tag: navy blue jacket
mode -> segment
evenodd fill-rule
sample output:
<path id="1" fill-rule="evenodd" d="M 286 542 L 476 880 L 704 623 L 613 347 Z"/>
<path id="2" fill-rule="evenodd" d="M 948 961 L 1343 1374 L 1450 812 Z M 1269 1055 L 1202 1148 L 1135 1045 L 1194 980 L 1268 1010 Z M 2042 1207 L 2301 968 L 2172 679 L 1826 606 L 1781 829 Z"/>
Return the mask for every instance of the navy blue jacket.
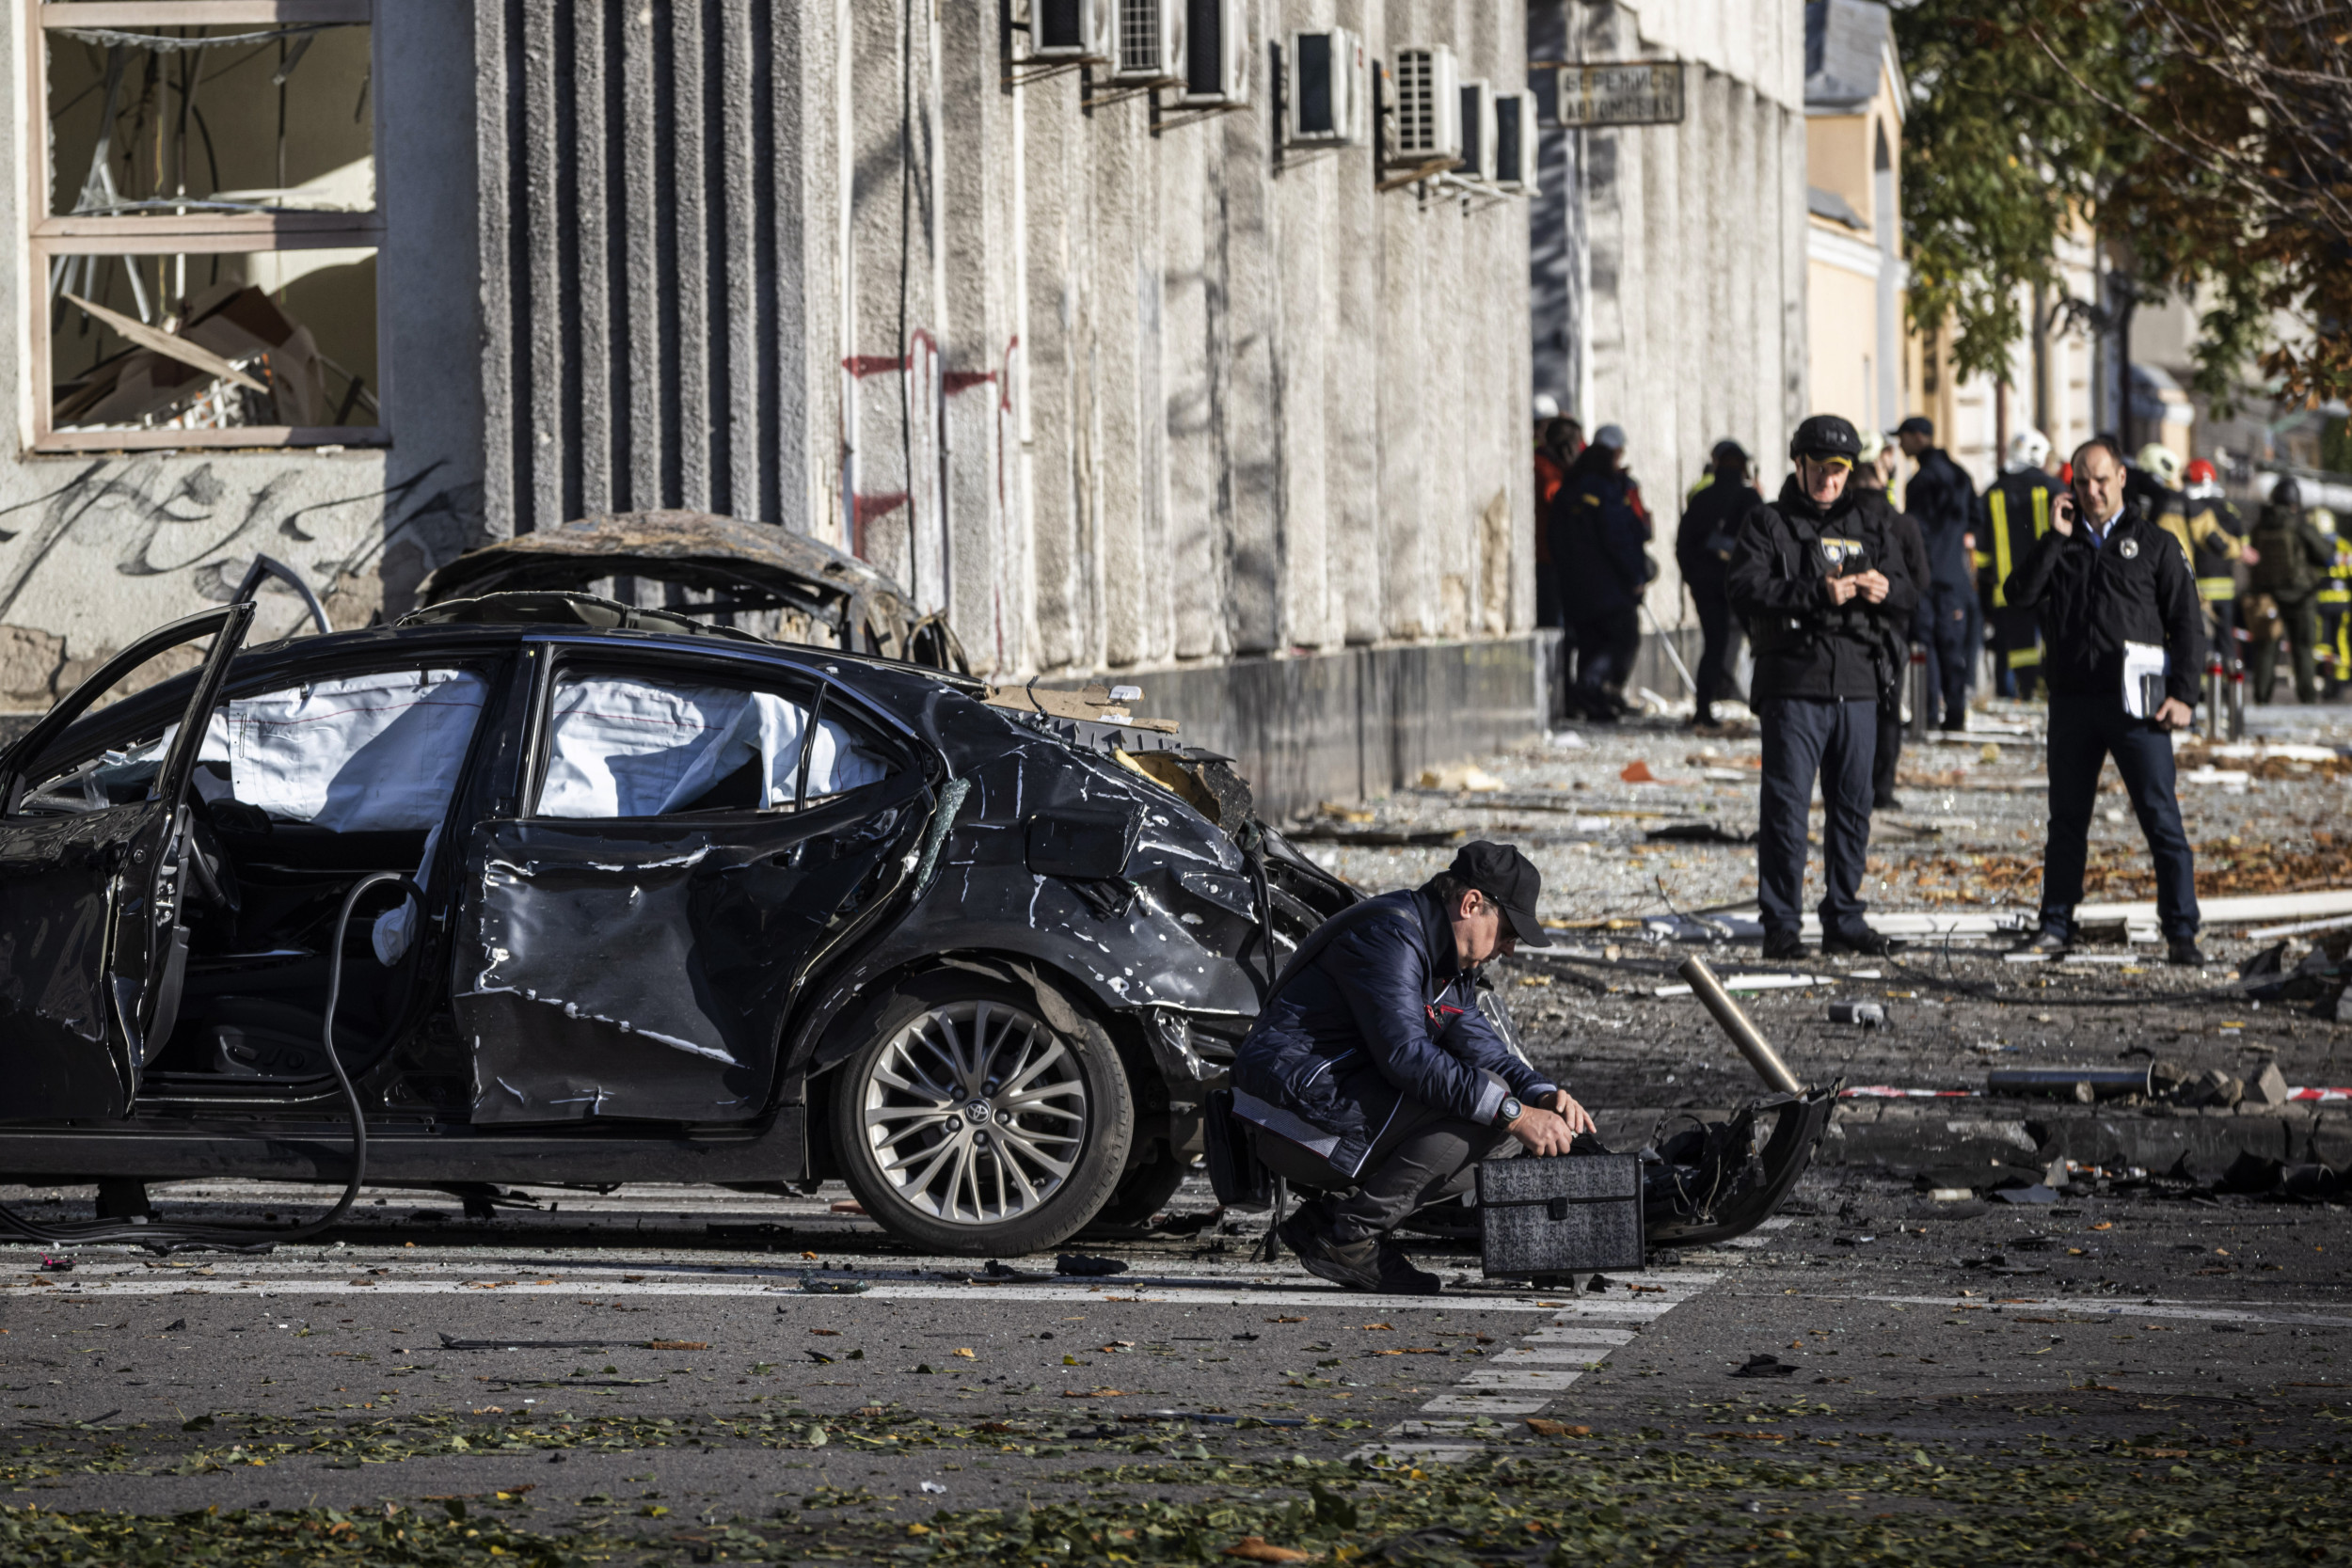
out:
<path id="1" fill-rule="evenodd" d="M 1650 530 L 1633 499 L 1635 485 L 1629 474 L 1591 469 L 1568 474 L 1553 501 L 1549 549 L 1563 608 L 1572 619 L 1591 619 L 1632 610 L 1639 604 L 1650 575 L 1645 550 Z"/>
<path id="2" fill-rule="evenodd" d="M 1343 1173 L 1356 1176 L 1400 1102 L 1408 1099 L 1481 1124 L 1494 1123 L 1506 1091 L 1524 1101 L 1551 1095 L 1558 1087 L 1508 1049 L 1475 1007 L 1474 973 L 1458 971 L 1450 923 L 1435 900 L 1410 889 L 1370 900 L 1382 912 L 1363 917 L 1285 983 L 1264 1007 L 1240 1049 L 1232 1073 L 1237 1115 L 1320 1152 Z"/>
<path id="3" fill-rule="evenodd" d="M 1917 521 L 1926 547 L 1933 583 L 1943 587 L 1974 588 L 1975 573 L 1971 553 L 1962 541 L 1972 531 L 1977 500 L 1971 481 L 1942 449 L 1927 448 L 1920 453 L 1917 469 L 1906 486 L 1903 511 Z"/>

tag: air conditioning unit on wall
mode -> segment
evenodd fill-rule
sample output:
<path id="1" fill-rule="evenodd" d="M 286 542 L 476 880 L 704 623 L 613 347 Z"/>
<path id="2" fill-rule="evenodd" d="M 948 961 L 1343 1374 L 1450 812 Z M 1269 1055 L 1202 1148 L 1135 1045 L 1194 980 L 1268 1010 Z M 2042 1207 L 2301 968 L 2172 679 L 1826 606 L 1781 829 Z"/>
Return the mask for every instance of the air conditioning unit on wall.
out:
<path id="1" fill-rule="evenodd" d="M 1490 182 L 1496 178 L 1496 96 L 1488 80 L 1476 80 L 1463 84 L 1458 90 L 1460 148 L 1461 164 L 1454 173 L 1463 180 Z"/>
<path id="2" fill-rule="evenodd" d="M 1285 55 L 1284 114 L 1286 142 L 1301 146 L 1351 146 L 1362 143 L 1369 89 L 1362 40 L 1344 28 L 1327 31 L 1293 33 Z"/>
<path id="3" fill-rule="evenodd" d="M 1457 159 L 1461 153 L 1460 99 L 1455 58 L 1450 47 L 1438 45 L 1397 51 L 1393 71 L 1394 115 L 1390 161 L 1396 166 L 1421 166 L 1434 161 Z"/>
<path id="4" fill-rule="evenodd" d="M 1532 196 L 1538 193 L 1538 123 L 1534 95 L 1531 92 L 1498 95 L 1494 101 L 1496 121 L 1494 180 L 1503 190 Z"/>
<path id="5" fill-rule="evenodd" d="M 1189 0 L 1118 0 L 1118 57 L 1115 78 L 1132 86 L 1183 86 L 1186 76 L 1185 22 Z"/>
<path id="6" fill-rule="evenodd" d="M 1189 0 L 1186 37 L 1187 70 L 1184 90 L 1179 102 L 1192 105 L 1246 105 L 1248 102 L 1251 60 L 1248 21 L 1249 0 Z"/>
<path id="7" fill-rule="evenodd" d="M 1031 58 L 1073 62 L 1112 63 L 1118 56 L 1119 0 L 1031 0 Z"/>

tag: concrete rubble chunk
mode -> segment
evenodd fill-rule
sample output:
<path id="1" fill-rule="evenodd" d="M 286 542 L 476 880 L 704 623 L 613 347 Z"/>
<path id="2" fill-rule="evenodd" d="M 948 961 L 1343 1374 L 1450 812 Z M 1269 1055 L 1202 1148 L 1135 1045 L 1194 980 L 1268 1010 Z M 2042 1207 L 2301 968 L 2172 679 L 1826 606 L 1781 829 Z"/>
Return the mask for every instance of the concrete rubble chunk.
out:
<path id="1" fill-rule="evenodd" d="M 2242 1103 L 2273 1106 L 2284 1104 L 2289 1101 L 2290 1090 L 2277 1064 L 2274 1060 L 2265 1065 L 2262 1071 L 2244 1085 Z"/>

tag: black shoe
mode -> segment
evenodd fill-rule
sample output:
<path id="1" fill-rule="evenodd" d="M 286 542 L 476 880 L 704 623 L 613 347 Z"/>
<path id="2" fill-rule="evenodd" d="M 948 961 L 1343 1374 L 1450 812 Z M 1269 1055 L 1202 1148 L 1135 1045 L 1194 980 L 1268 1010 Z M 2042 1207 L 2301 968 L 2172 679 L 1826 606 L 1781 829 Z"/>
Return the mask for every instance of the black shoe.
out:
<path id="1" fill-rule="evenodd" d="M 1764 938 L 1762 957 L 1766 961 L 1790 961 L 1801 960 L 1806 957 L 1806 951 L 1800 934 L 1791 932 L 1769 933 Z"/>
<path id="2" fill-rule="evenodd" d="M 2172 965 L 2185 967 L 2204 967 L 2208 961 L 2193 938 L 2179 938 L 2169 942 L 2167 962 Z"/>
<path id="3" fill-rule="evenodd" d="M 1899 798 L 1890 792 L 1874 797 L 1873 809 L 1879 811 L 1900 811 L 1902 807 Z"/>
<path id="4" fill-rule="evenodd" d="M 2072 939 L 2062 930 L 2056 927 L 2045 927 L 2013 947 L 2012 952 L 2025 954 L 2061 955 L 2072 951 Z"/>
<path id="5" fill-rule="evenodd" d="M 1325 1215 L 1313 1206 L 1304 1206 L 1279 1225 L 1277 1234 L 1310 1273 L 1352 1291 L 1370 1291 L 1384 1290 L 1378 1247 L 1375 1242 L 1340 1243 L 1325 1227 Z"/>
<path id="6" fill-rule="evenodd" d="M 1851 954 L 1871 957 L 1886 957 L 1899 951 L 1904 945 L 1901 942 L 1873 930 L 1866 926 L 1850 931 L 1825 932 L 1821 945 L 1823 955 Z"/>
<path id="7" fill-rule="evenodd" d="M 1387 1294 L 1426 1295 L 1439 1293 L 1442 1283 L 1438 1275 L 1420 1269 L 1413 1265 L 1399 1244 L 1390 1238 L 1382 1237 L 1376 1241 L 1378 1289 Z"/>

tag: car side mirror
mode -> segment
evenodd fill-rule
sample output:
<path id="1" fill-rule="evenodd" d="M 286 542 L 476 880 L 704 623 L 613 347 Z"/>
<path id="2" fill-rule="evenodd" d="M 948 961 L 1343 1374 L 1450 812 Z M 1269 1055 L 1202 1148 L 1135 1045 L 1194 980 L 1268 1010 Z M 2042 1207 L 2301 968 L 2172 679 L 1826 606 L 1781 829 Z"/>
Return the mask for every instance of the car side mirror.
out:
<path id="1" fill-rule="evenodd" d="M 1082 880 L 1122 879 L 1141 832 L 1142 808 L 1110 809 L 1097 807 L 1071 809 L 1030 816 L 1026 825 L 1026 863 L 1033 874 Z"/>

